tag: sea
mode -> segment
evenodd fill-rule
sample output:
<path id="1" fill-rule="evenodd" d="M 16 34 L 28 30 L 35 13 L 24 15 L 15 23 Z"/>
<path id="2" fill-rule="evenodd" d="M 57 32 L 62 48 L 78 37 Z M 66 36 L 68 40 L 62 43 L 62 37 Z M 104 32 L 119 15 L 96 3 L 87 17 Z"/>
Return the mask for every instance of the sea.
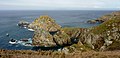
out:
<path id="1" fill-rule="evenodd" d="M 27 21 L 31 23 L 32 22 L 37 18 L 40 16 L 45 15 L 47 15 L 53 18 L 56 22 L 57 23 L 61 25 L 63 27 L 74 27 L 87 28 L 99 25 L 100 24 L 90 24 L 86 23 L 86 21 L 95 19 L 100 17 L 106 14 L 108 14 L 113 12 L 116 10 L 0 10 L 0 49 L 15 50 L 30 50 L 34 47 L 29 47 L 21 45 L 11 45 L 9 42 L 11 38 L 18 40 L 25 38 L 32 38 L 34 33 L 35 32 L 28 31 L 28 30 L 24 28 L 19 28 L 21 27 L 17 26 L 18 22 L 22 20 Z M 5 35 L 8 33 L 9 35 L 9 37 Z"/>

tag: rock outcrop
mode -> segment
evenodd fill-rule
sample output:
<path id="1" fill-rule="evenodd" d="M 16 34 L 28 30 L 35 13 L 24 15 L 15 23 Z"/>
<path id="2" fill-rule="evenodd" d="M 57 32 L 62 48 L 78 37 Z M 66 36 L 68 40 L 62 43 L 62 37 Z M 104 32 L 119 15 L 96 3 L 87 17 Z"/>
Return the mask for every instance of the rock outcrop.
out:
<path id="1" fill-rule="evenodd" d="M 21 27 L 28 27 L 30 23 L 23 20 L 21 21 L 17 24 L 17 25 Z"/>
<path id="2" fill-rule="evenodd" d="M 50 33 L 43 29 L 37 29 L 34 33 L 33 41 L 33 45 L 36 46 L 40 46 L 49 47 L 56 46 L 56 44 L 53 40 L 53 37 Z"/>
<path id="3" fill-rule="evenodd" d="M 33 28 L 35 30 L 33 38 L 33 46 L 41 46 L 48 47 L 59 46 L 70 45 L 76 42 L 78 42 L 79 38 L 78 38 L 82 31 L 82 28 L 61 28 L 60 25 L 56 24 L 54 20 L 51 18 L 47 16 L 41 16 L 40 18 L 36 19 L 33 23 L 29 25 L 29 28 Z"/>
<path id="4" fill-rule="evenodd" d="M 70 44 L 70 37 L 63 31 L 58 31 L 53 37 L 55 38 L 53 38 L 57 45 L 64 46 L 62 45 Z"/>
<path id="5" fill-rule="evenodd" d="M 56 23 L 55 20 L 54 21 L 51 17 L 47 16 L 40 16 L 39 18 L 35 19 L 35 21 L 31 23 L 28 27 L 35 30 L 39 28 L 43 29 L 49 32 L 53 32 L 57 31 L 62 27 Z"/>
<path id="6" fill-rule="evenodd" d="M 99 23 L 103 23 L 105 21 L 103 20 L 98 19 L 94 20 L 88 20 L 87 23 L 94 24 Z"/>
<path id="7" fill-rule="evenodd" d="M 97 34 L 98 35 L 102 38 L 104 42 L 103 46 L 101 46 L 100 50 L 103 50 L 101 49 L 105 50 L 106 48 L 112 46 L 110 45 L 116 43 L 114 42 L 119 42 L 120 38 L 120 17 L 117 17 L 113 18 L 105 22 L 99 26 L 93 28 L 91 32 L 92 32 L 96 35 Z M 99 45 L 101 44 L 96 44 Z M 116 45 L 118 45 L 117 43 Z M 107 50 L 109 50 L 108 48 Z M 97 31 L 98 30 L 100 31 Z M 100 36 L 100 35 L 101 35 L 102 36 Z M 116 48 L 117 48 L 117 47 L 116 46 Z"/>
<path id="8" fill-rule="evenodd" d="M 110 46 L 116 42 L 119 42 L 120 38 L 120 17 L 116 16 L 118 17 L 113 17 L 110 19 L 106 21 L 102 24 L 101 24 L 98 26 L 92 28 L 89 33 L 86 34 L 85 33 L 86 37 L 85 35 L 86 38 L 85 39 L 89 41 L 84 41 L 88 44 L 92 46 L 90 47 L 94 47 L 94 49 L 105 50 L 109 50 L 110 48 Z M 108 46 L 109 48 L 109 49 L 107 48 Z M 86 35 L 88 34 L 89 36 Z M 116 45 L 118 45 L 117 43 Z M 115 45 L 114 46 L 115 48 Z M 117 46 L 116 47 L 117 49 Z"/>
<path id="9" fill-rule="evenodd" d="M 89 49 L 102 51 L 107 50 L 118 49 L 120 49 L 116 47 L 120 47 L 119 45 L 120 41 L 120 17 L 118 13 L 116 15 L 116 12 L 114 16 L 112 13 L 112 18 L 108 17 L 108 20 L 104 21 L 103 23 L 98 26 L 93 27 L 89 28 L 77 28 L 67 27 L 61 28 L 60 25 L 56 24 L 55 21 L 50 18 L 49 19 L 48 21 L 45 21 L 43 20 L 48 20 L 47 19 L 46 16 L 42 16 L 38 19 L 37 19 L 30 25 L 35 27 L 36 25 L 36 30 L 34 34 L 33 41 L 33 45 L 36 46 L 43 46 L 47 47 L 60 46 L 65 46 L 63 47 L 68 46 L 65 48 L 71 50 L 76 50 L 76 49 L 80 50 L 84 51 L 82 50 L 88 50 L 86 49 L 90 50 Z M 43 23 L 43 21 L 44 21 L 45 23 L 46 24 L 42 23 L 41 24 L 41 19 Z M 51 27 L 53 28 L 46 28 L 48 27 L 52 26 Z M 45 27 L 45 28 L 43 27 L 44 25 Z M 31 28 L 35 29 L 32 27 L 31 27 Z"/>
<path id="10" fill-rule="evenodd" d="M 33 38 L 33 46 L 41 46 L 48 47 L 59 46 L 70 45 L 75 42 L 77 42 L 78 38 L 77 38 L 81 32 L 80 30 L 79 32 L 80 28 L 75 28 L 77 29 L 71 28 L 61 28 L 60 25 L 56 24 L 54 20 L 51 18 L 47 16 L 41 16 L 41 17 L 36 19 L 34 22 L 29 25 L 29 28 L 31 28 L 35 30 Z"/>

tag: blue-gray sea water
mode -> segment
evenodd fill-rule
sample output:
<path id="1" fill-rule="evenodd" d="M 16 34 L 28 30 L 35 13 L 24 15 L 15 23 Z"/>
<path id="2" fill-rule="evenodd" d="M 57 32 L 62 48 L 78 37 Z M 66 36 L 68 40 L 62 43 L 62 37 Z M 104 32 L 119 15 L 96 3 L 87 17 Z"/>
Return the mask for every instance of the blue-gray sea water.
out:
<path id="1" fill-rule="evenodd" d="M 42 15 L 48 15 L 55 19 L 57 23 L 61 25 L 63 27 L 67 26 L 68 27 L 77 27 L 86 28 L 98 25 L 100 24 L 89 24 L 85 22 L 88 20 L 90 20 L 95 19 L 106 14 L 108 14 L 114 11 L 110 11 L 106 10 L 105 11 L 101 10 L 103 11 L 84 10 L 68 10 L 70 11 L 66 10 L 65 11 L 63 10 L 60 11 L 56 10 L 55 11 L 53 10 L 50 11 L 46 10 L 47 11 L 43 10 L 45 11 L 39 10 L 8 10 L 10 11 L 6 10 L 1 10 L 0 13 L 0 49 L 4 49 L 17 50 L 27 50 L 33 48 L 31 47 L 27 47 L 20 45 L 12 45 L 8 43 L 11 37 L 12 38 L 19 40 L 23 38 L 32 38 L 33 36 L 33 32 L 28 31 L 27 29 L 21 28 L 18 27 L 17 24 L 19 21 L 24 20 L 30 22 L 34 21 L 34 19 Z M 6 37 L 6 33 L 8 33 L 11 35 L 8 37 Z"/>

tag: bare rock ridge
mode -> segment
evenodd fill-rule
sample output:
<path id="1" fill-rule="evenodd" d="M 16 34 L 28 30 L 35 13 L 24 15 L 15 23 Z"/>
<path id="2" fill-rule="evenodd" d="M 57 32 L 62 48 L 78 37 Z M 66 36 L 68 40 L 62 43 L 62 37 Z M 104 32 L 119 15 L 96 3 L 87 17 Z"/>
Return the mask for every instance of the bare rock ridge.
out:
<path id="1" fill-rule="evenodd" d="M 49 47 L 60 46 L 71 45 L 64 48 L 67 48 L 70 52 L 70 50 L 74 51 L 75 50 L 90 50 L 90 49 L 94 50 L 98 50 L 102 51 L 107 50 L 111 50 L 120 49 L 120 21 L 120 12 L 113 12 L 113 13 L 109 15 L 111 16 L 105 16 L 107 15 L 100 17 L 103 19 L 98 19 L 103 21 L 103 23 L 98 26 L 93 27 L 89 28 L 78 28 L 66 27 L 62 28 L 61 26 L 56 23 L 55 22 L 53 19 L 48 16 L 42 16 L 39 18 L 35 19 L 35 21 L 29 25 L 29 28 L 31 28 L 35 30 L 33 38 L 33 46 L 40 46 Z"/>

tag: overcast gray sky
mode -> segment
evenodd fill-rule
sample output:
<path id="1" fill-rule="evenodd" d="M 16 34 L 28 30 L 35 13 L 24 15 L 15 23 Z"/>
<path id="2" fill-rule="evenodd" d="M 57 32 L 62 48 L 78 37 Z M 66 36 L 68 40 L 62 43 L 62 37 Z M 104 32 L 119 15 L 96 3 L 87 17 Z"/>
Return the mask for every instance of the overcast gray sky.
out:
<path id="1" fill-rule="evenodd" d="M 120 9 L 120 0 L 0 0 L 0 10 L 107 10 L 105 9 L 112 10 L 116 10 Z"/>

